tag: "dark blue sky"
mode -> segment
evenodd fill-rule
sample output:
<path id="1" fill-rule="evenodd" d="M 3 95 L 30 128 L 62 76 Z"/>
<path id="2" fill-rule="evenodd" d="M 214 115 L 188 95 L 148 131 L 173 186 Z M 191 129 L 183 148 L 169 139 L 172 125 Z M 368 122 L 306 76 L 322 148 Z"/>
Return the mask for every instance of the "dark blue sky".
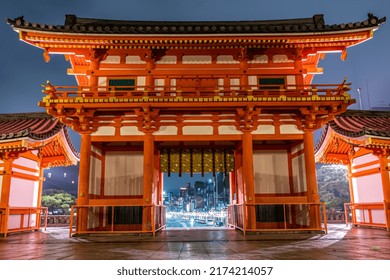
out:
<path id="1" fill-rule="evenodd" d="M 40 23 L 55 24 L 64 24 L 65 14 L 75 14 L 80 17 L 136 20 L 252 20 L 297 18 L 310 17 L 316 14 L 324 14 L 326 23 L 331 24 L 346 23 L 365 20 L 368 13 L 372 13 L 380 18 L 390 15 L 390 1 L 348 0 L 339 1 L 335 0 L 274 0 L 269 2 L 254 0 L 150 0 L 136 1 L 112 0 L 108 1 L 98 0 L 58 0 L 54 1 L 38 0 L 19 0 L 15 1 L 2 1 L 0 12 L 2 18 L 13 18 L 23 15 L 27 21 Z M 3 21 L 0 25 L 1 40 L 0 45 L 0 113 L 42 111 L 36 104 L 42 99 L 41 84 L 48 80 L 55 85 L 71 85 L 76 83 L 74 77 L 66 75 L 66 71 L 69 66 L 62 55 L 52 56 L 50 63 L 45 63 L 42 57 L 42 50 L 18 41 L 18 35 Z M 327 54 L 325 61 L 320 61 L 320 67 L 324 67 L 324 74 L 316 77 L 313 83 L 340 83 L 345 76 L 352 85 L 351 95 L 358 100 L 357 88 L 361 88 L 363 109 L 368 109 L 368 92 L 371 106 L 388 105 L 390 101 L 389 97 L 390 79 L 388 68 L 390 64 L 390 23 L 386 22 L 375 34 L 374 39 L 349 49 L 347 61 L 340 61 L 340 54 Z M 350 109 L 359 109 L 359 102 L 356 103 Z M 78 147 L 78 136 L 72 137 Z"/>

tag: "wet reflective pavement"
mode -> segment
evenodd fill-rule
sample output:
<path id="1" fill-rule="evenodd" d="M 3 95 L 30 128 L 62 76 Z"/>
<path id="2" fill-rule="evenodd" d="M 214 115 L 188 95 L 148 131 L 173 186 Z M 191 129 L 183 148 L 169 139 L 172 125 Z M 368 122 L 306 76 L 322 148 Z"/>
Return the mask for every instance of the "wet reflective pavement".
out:
<path id="1" fill-rule="evenodd" d="M 342 224 L 328 225 L 328 234 L 304 233 L 268 233 L 243 235 L 240 231 L 231 229 L 199 230 L 195 229 L 183 230 L 168 230 L 160 232 L 154 237 L 150 235 L 112 235 L 84 236 L 68 238 L 69 228 L 49 228 L 45 231 L 15 234 L 10 235 L 5 239 L 0 238 L 0 260 L 131 260 L 254 260 L 258 259 L 269 260 L 390 260 L 390 232 L 382 229 L 353 227 Z"/>

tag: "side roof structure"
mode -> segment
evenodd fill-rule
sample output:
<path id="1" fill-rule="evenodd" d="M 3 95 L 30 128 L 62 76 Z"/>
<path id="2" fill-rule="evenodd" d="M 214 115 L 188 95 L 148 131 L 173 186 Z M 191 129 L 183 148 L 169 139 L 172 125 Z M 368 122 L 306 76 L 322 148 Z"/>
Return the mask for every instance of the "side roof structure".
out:
<path id="1" fill-rule="evenodd" d="M 0 154 L 8 152 L 15 153 L 21 153 L 36 149 L 42 157 L 43 163 L 45 167 L 50 166 L 65 166 L 78 164 L 79 155 L 71 141 L 68 132 L 67 127 L 57 119 L 45 113 L 39 112 L 33 112 L 29 113 L 0 114 Z"/>
<path id="2" fill-rule="evenodd" d="M 354 153 L 354 147 L 363 147 L 369 149 L 390 149 L 390 112 L 386 111 L 371 111 L 350 110 L 338 116 L 335 116 L 334 120 L 330 121 L 326 126 L 316 147 L 315 155 L 316 157 L 316 162 L 320 163 L 331 164 L 348 163 L 350 153 Z"/>

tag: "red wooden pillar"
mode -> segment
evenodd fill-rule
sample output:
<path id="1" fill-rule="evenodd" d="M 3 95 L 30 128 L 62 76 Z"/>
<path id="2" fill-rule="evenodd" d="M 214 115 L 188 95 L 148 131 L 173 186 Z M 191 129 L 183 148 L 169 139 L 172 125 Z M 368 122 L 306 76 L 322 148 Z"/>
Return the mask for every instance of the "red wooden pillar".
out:
<path id="1" fill-rule="evenodd" d="M 9 207 L 9 202 L 11 189 L 12 171 L 12 165 L 15 158 L 10 156 L 9 153 L 6 152 L 3 157 L 4 164 L 2 185 L 1 192 L 0 207 L 5 208 Z M 7 229 L 8 225 L 8 217 L 7 212 L 3 209 L 2 209 L 3 213 L 1 215 L 2 217 L 0 227 L 0 231 L 4 233 Z"/>
<path id="2" fill-rule="evenodd" d="M 12 170 L 12 165 L 14 160 L 15 159 L 7 156 L 3 158 L 4 164 L 2 185 L 1 194 L 0 207 L 8 207 L 9 205 L 9 201 L 11 188 Z"/>
<path id="3" fill-rule="evenodd" d="M 40 158 L 39 167 L 39 179 L 38 192 L 37 203 L 37 207 L 41 207 L 42 205 L 42 195 L 44 176 L 44 168 L 42 162 L 42 158 Z M 42 212 L 38 211 L 40 212 L 37 211 L 36 218 L 36 225 L 38 229 L 40 225 L 40 219 L 41 215 L 39 214 Z"/>
<path id="4" fill-rule="evenodd" d="M 314 150 L 314 138 L 312 132 L 307 129 L 304 133 L 304 141 L 305 169 L 306 173 L 307 193 L 307 198 L 308 202 L 313 202 L 318 203 L 319 201 L 318 189 L 316 175 L 316 170 Z M 321 222 L 320 215 L 319 206 L 310 205 L 310 226 L 316 228 L 321 228 Z"/>
<path id="5" fill-rule="evenodd" d="M 244 131 L 242 138 L 242 168 L 244 191 L 244 199 L 245 203 L 255 203 L 254 177 L 253 156 L 253 147 L 252 136 L 251 131 Z M 255 229 L 256 225 L 255 206 L 253 205 L 247 207 L 247 221 L 246 225 L 247 229 Z"/>
<path id="6" fill-rule="evenodd" d="M 379 155 L 380 171 L 382 183 L 384 201 L 389 204 L 390 202 L 390 182 L 389 171 L 388 154 L 385 152 Z M 388 228 L 390 225 L 390 209 L 388 209 L 389 205 L 385 210 Z"/>
<path id="7" fill-rule="evenodd" d="M 77 201 L 77 206 L 84 206 L 89 204 L 89 186 L 90 168 L 91 146 L 91 135 L 88 133 L 82 133 L 81 136 L 80 153 L 79 176 L 78 196 Z M 77 225 L 76 232 L 86 231 L 88 227 L 88 208 L 78 208 L 77 217 L 78 221 Z"/>
<path id="8" fill-rule="evenodd" d="M 152 197 L 154 181 L 154 137 L 152 132 L 145 132 L 144 141 L 144 156 L 143 179 L 143 203 L 144 207 L 143 212 L 143 220 L 142 231 L 152 230 L 152 213 L 151 209 L 152 205 Z"/>

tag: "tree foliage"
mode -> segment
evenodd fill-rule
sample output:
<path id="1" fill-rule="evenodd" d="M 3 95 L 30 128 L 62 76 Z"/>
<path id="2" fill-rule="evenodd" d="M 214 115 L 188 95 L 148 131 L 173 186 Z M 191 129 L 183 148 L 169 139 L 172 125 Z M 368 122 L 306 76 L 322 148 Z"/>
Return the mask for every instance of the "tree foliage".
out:
<path id="1" fill-rule="evenodd" d="M 344 203 L 350 202 L 349 186 L 346 167 L 341 165 L 317 165 L 317 178 L 320 200 L 325 202 L 327 209 L 344 210 Z"/>
<path id="2" fill-rule="evenodd" d="M 42 197 L 42 206 L 44 207 L 48 207 L 49 211 L 49 213 L 57 214 L 61 214 L 65 215 L 69 214 L 69 208 L 73 205 L 75 204 L 75 197 L 70 194 L 65 192 L 61 190 L 49 189 L 50 190 L 45 190 Z"/>

